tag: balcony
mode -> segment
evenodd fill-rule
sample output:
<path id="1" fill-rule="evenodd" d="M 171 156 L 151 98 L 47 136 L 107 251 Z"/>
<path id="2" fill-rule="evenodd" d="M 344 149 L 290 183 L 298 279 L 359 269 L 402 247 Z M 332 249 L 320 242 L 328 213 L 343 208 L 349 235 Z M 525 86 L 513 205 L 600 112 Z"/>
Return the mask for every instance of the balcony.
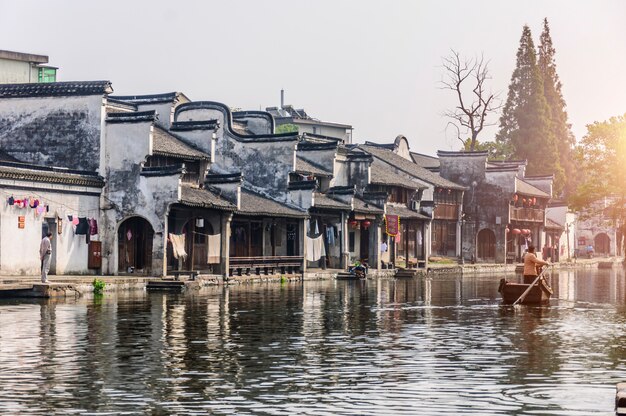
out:
<path id="1" fill-rule="evenodd" d="M 510 215 L 510 221 L 519 221 L 538 222 L 543 223 L 545 213 L 544 209 L 528 208 L 524 208 L 522 207 L 518 208 L 511 206 L 509 207 Z"/>
<path id="2" fill-rule="evenodd" d="M 434 209 L 434 219 L 458 220 L 459 204 L 451 204 L 437 203 Z"/>

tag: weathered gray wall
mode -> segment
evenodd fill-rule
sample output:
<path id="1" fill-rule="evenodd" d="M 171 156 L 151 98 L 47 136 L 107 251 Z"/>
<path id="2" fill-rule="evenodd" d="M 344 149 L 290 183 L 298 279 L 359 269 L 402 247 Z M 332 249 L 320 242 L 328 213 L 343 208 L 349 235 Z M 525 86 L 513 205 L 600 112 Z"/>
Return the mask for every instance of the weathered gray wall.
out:
<path id="1" fill-rule="evenodd" d="M 215 145 L 215 154 L 211 169 L 215 172 L 224 173 L 242 173 L 246 182 L 263 190 L 273 197 L 286 199 L 287 188 L 289 173 L 295 170 L 295 152 L 297 141 L 297 136 L 283 137 L 273 137 L 240 136 L 230 129 L 229 122 L 231 115 L 227 107 L 219 103 L 207 102 L 196 102 L 189 105 L 182 105 L 177 108 L 174 121 L 194 121 L 219 120 L 219 127 L 216 131 L 217 139 Z M 203 140 L 199 132 L 195 142 L 199 147 L 209 139 L 209 133 L 205 133 L 207 138 Z"/>
<path id="2" fill-rule="evenodd" d="M 180 175 L 147 177 L 141 175 L 141 164 L 151 152 L 151 122 L 140 123 L 115 123 L 106 125 L 106 182 L 103 205 L 113 205 L 113 209 L 106 210 L 105 232 L 103 242 L 103 251 L 107 259 L 106 269 L 109 274 L 117 273 L 118 264 L 117 241 L 117 232 L 122 221 L 133 216 L 142 217 L 150 223 L 154 232 L 151 273 L 158 275 L 162 272 L 164 262 L 165 220 L 169 205 L 178 199 Z"/>
<path id="3" fill-rule="evenodd" d="M 0 148 L 21 161 L 40 165 L 59 166 L 75 169 L 95 171 L 99 169 L 100 157 L 101 120 L 103 113 L 103 96 L 81 96 L 79 97 L 43 97 L 0 99 Z"/>

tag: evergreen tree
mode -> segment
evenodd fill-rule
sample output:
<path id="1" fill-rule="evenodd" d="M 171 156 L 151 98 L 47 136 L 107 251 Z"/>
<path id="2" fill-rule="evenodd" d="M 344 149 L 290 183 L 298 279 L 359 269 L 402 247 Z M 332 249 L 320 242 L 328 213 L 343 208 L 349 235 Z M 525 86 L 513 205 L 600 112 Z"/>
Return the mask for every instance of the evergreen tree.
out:
<path id="1" fill-rule="evenodd" d="M 536 52 L 529 27 L 525 24 L 517 53 L 516 67 L 512 76 L 506 101 L 500 121 L 500 130 L 496 136 L 496 140 L 504 151 L 503 156 L 518 159 L 528 160 L 527 175 L 555 175 L 555 190 L 558 195 L 562 186 L 564 175 L 559 162 L 557 148 L 551 128 L 550 111 L 545 98 L 542 78 L 537 62 Z"/>
<path id="2" fill-rule="evenodd" d="M 577 170 L 574 162 L 574 153 L 575 139 L 571 130 L 571 126 L 567 120 L 566 104 L 561 91 L 562 86 L 556 70 L 555 55 L 555 51 L 550 34 L 550 31 L 547 19 L 544 19 L 543 31 L 540 38 L 538 58 L 538 63 L 542 78 L 544 87 L 544 95 L 550 111 L 551 125 L 551 129 L 559 155 L 559 161 L 562 168 L 567 179 L 562 187 L 565 195 L 568 196 L 572 194 L 576 187 L 577 182 L 576 177 Z"/>

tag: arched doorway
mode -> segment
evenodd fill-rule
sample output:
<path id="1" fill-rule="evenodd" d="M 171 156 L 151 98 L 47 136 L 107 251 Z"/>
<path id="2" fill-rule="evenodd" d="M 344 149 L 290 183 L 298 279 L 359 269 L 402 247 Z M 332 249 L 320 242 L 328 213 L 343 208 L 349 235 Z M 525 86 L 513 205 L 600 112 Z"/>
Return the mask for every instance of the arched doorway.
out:
<path id="1" fill-rule="evenodd" d="M 478 260 L 485 261 L 495 261 L 496 242 L 495 234 L 492 230 L 488 229 L 483 229 L 478 233 L 477 240 L 477 254 Z"/>
<path id="2" fill-rule="evenodd" d="M 118 231 L 118 272 L 127 273 L 149 274 L 151 272 L 153 239 L 154 233 L 152 227 L 148 221 L 140 217 L 132 217 L 123 221 L 120 225 Z"/>
<path id="3" fill-rule="evenodd" d="M 594 238 L 594 251 L 595 255 L 604 255 L 608 256 L 610 253 L 610 239 L 606 233 L 599 233 Z"/>

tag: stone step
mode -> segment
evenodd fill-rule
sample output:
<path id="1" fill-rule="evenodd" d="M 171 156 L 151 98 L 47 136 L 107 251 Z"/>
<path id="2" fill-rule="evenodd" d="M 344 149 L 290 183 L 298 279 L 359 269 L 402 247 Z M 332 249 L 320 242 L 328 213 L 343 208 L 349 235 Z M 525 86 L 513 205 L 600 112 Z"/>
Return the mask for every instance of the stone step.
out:
<path id="1" fill-rule="evenodd" d="M 147 282 L 146 289 L 149 290 L 167 290 L 180 291 L 184 290 L 185 286 L 185 281 L 167 280 L 152 280 Z"/>

